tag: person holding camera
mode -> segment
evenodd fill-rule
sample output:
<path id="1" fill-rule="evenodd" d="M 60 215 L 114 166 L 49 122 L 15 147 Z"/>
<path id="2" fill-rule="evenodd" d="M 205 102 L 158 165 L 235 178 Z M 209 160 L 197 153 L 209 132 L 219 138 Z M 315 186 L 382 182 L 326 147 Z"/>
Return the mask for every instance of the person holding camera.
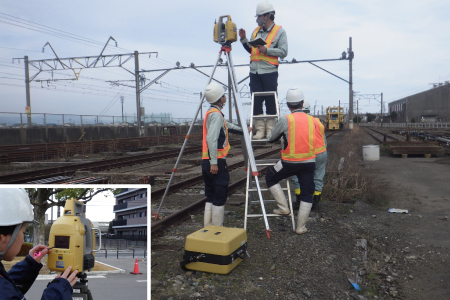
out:
<path id="1" fill-rule="evenodd" d="M 1 261 L 12 261 L 19 253 L 24 240 L 24 235 L 27 223 L 34 223 L 32 206 L 25 190 L 21 189 L 2 189 L 0 192 L 0 300 L 8 300 L 12 299 L 27 300 L 24 296 L 31 287 L 37 277 L 42 266 L 41 261 L 50 251 L 47 246 L 39 245 L 31 249 L 25 259 L 15 265 L 7 272 Z M 49 283 L 43 293 L 42 300 L 52 299 L 71 300 L 72 288 L 77 280 L 77 271 L 70 273 L 72 267 L 68 267 L 62 275 L 57 275 L 55 279 Z"/>
<path id="2" fill-rule="evenodd" d="M 250 87 L 251 93 L 258 92 L 277 91 L 278 69 L 279 64 L 278 57 L 282 59 L 288 55 L 288 46 L 286 32 L 281 26 L 274 23 L 275 15 L 275 10 L 271 3 L 265 1 L 258 4 L 256 10 L 256 21 L 258 26 L 253 32 L 251 36 L 251 42 L 260 38 L 265 41 L 266 45 L 260 45 L 253 47 L 250 45 L 244 29 L 239 29 L 240 41 L 247 52 L 251 54 L 250 59 Z M 267 119 L 266 124 L 262 118 L 256 118 L 254 127 L 257 129 L 254 139 L 261 139 L 265 136 L 268 137 L 275 123 L 275 116 L 271 117 L 269 115 L 277 115 L 275 100 L 275 96 L 257 96 L 254 98 L 253 111 L 253 116 L 263 116 L 263 102 L 265 102 Z"/>

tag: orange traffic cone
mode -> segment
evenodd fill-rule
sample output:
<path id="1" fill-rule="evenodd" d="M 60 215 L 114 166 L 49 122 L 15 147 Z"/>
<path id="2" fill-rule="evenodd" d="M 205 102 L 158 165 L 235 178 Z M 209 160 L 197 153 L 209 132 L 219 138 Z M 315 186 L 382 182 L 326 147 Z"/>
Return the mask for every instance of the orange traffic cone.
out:
<path id="1" fill-rule="evenodd" d="M 130 272 L 130 274 L 137 275 L 141 275 L 143 274 L 139 272 L 138 261 L 138 260 L 137 258 L 135 262 L 134 271 L 132 272 Z"/>

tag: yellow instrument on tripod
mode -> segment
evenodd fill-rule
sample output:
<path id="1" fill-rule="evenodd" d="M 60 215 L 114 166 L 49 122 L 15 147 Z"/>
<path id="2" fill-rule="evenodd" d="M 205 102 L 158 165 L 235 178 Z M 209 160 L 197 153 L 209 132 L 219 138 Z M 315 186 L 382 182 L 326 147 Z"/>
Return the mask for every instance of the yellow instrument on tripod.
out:
<path id="1" fill-rule="evenodd" d="M 229 45 L 233 42 L 237 41 L 237 29 L 236 24 L 232 22 L 231 18 L 229 15 L 219 16 L 219 22 L 215 22 L 214 29 L 214 41 L 220 44 L 225 45 Z M 223 20 L 226 18 L 226 21 Z"/>

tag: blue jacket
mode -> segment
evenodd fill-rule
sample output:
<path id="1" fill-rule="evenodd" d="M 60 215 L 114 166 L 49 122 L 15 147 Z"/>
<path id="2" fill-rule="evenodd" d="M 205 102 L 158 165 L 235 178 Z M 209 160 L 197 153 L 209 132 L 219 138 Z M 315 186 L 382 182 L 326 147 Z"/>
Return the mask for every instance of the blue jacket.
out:
<path id="1" fill-rule="evenodd" d="M 14 265 L 9 272 L 7 272 L 0 260 L 0 300 L 27 300 L 24 296 L 36 279 L 43 264 L 38 263 L 28 254 L 24 260 Z M 61 278 L 57 278 L 50 283 L 44 291 L 41 300 L 72 300 L 71 293 L 72 295 L 72 288 L 68 280 Z"/>

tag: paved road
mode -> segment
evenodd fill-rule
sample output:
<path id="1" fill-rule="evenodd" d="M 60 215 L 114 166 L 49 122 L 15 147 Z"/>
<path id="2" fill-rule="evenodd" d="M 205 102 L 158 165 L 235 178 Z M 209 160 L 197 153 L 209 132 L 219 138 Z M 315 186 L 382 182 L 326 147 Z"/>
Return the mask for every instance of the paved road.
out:
<path id="1" fill-rule="evenodd" d="M 133 275 L 129 273 L 134 271 L 135 259 L 131 258 L 119 258 L 121 259 L 111 258 L 105 259 L 97 258 L 98 261 L 125 270 L 125 273 L 119 274 L 106 274 L 102 276 L 96 275 L 91 278 L 88 277 L 88 285 L 95 300 L 106 300 L 127 299 L 146 300 L 149 283 L 147 276 L 147 261 L 142 258 L 138 260 L 139 271 L 144 274 L 140 275 Z M 27 294 L 25 295 L 28 300 L 41 299 L 43 291 L 51 280 L 46 279 L 42 280 L 37 280 Z"/>

